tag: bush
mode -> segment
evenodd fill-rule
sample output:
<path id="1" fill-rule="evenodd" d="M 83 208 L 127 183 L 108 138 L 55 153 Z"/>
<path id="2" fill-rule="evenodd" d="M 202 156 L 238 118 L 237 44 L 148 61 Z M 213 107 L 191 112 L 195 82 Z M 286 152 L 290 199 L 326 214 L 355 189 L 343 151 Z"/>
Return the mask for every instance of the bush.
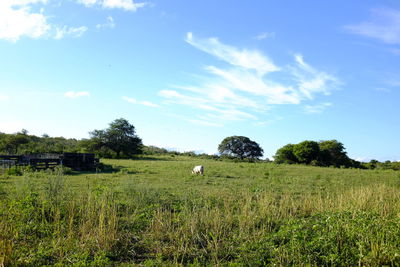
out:
<path id="1" fill-rule="evenodd" d="M 71 168 L 61 165 L 56 166 L 53 170 L 54 173 L 61 175 L 67 174 L 71 174 L 73 172 Z"/>
<path id="2" fill-rule="evenodd" d="M 22 176 L 23 174 L 23 170 L 22 168 L 17 166 L 14 166 L 10 168 L 5 172 L 7 174 L 5 175 L 14 176 Z"/>
<path id="3" fill-rule="evenodd" d="M 120 170 L 120 169 L 114 166 L 106 164 L 100 162 L 97 166 L 96 170 L 100 172 L 115 172 Z"/>

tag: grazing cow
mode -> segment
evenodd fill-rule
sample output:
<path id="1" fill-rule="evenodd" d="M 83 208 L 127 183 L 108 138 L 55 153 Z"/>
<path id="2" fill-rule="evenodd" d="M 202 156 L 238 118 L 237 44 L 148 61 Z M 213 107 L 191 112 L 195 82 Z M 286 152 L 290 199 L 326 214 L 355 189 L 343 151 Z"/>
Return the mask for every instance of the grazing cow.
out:
<path id="1" fill-rule="evenodd" d="M 199 174 L 203 175 L 204 173 L 204 167 L 201 165 L 197 165 L 199 166 L 195 166 L 192 171 L 192 174 Z"/>

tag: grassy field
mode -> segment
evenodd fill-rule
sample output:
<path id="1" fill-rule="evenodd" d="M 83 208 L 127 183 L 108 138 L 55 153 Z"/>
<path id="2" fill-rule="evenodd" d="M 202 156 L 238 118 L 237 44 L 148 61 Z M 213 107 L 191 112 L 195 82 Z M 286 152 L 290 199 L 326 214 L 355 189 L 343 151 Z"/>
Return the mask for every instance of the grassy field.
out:
<path id="1" fill-rule="evenodd" d="M 57 172 L 28 172 L 21 176 L 0 175 L 0 264 L 28 266 L 52 265 L 101 266 L 129 266 L 134 265 L 151 266 L 174 265 L 197 266 L 217 265 L 224 266 L 310 265 L 376 266 L 381 265 L 400 266 L 400 172 L 376 170 L 342 169 L 260 163 L 227 162 L 178 156 L 141 157 L 136 160 L 101 160 L 107 164 L 113 165 L 117 171 L 105 173 L 74 173 L 67 175 Z M 192 166 L 204 164 L 205 176 L 191 175 Z"/>

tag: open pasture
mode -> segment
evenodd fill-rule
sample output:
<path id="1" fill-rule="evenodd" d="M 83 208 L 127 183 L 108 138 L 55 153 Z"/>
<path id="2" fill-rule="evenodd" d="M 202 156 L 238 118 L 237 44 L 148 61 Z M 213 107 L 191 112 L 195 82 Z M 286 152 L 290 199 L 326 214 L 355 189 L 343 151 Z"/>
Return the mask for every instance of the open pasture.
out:
<path id="1" fill-rule="evenodd" d="M 81 173 L 63 174 L 59 171 L 26 172 L 23 176 L 0 176 L 0 264 L 28 266 L 51 265 L 101 266 L 118 265 L 136 265 L 149 266 L 172 265 L 201 266 L 208 265 L 237 266 L 292 265 L 363 265 L 368 266 L 385 265 L 400 266 L 400 172 L 395 171 L 323 168 L 297 165 L 279 165 L 263 162 L 255 163 L 224 161 L 177 156 L 157 156 L 153 157 L 141 157 L 135 160 L 101 160 L 106 164 L 114 166 L 114 171 L 98 173 Z M 198 165 L 204 165 L 204 176 L 191 174 L 192 167 Z"/>

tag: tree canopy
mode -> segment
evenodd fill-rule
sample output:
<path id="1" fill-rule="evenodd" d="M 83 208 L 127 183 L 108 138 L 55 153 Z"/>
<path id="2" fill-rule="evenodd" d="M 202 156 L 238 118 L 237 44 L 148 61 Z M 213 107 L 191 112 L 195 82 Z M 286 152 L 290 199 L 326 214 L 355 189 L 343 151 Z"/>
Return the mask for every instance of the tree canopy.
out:
<path id="1" fill-rule="evenodd" d="M 320 154 L 320 149 L 318 143 L 314 141 L 304 141 L 293 146 L 293 153 L 296 157 L 298 161 L 298 162 L 303 163 L 309 164 L 313 161 L 314 161 L 318 160 L 319 152 Z"/>
<path id="2" fill-rule="evenodd" d="M 137 136 L 135 131 L 135 127 L 125 119 L 121 118 L 117 119 L 110 123 L 108 128 L 103 130 L 95 130 L 90 133 L 91 139 L 87 141 L 88 146 L 95 150 L 99 150 L 105 152 L 115 152 L 117 158 L 122 156 L 129 157 L 136 154 L 140 154 L 142 150 L 142 140 Z"/>
<path id="3" fill-rule="evenodd" d="M 258 158 L 263 156 L 263 149 L 259 145 L 259 144 L 251 140 L 247 137 L 241 136 L 231 136 L 225 138 L 218 147 L 218 151 L 219 151 L 221 155 L 226 155 L 242 159 L 246 158 L 253 159 Z"/>
<path id="4" fill-rule="evenodd" d="M 26 130 L 23 130 L 14 134 L 8 134 L 0 133 L 0 154 L 20 154 L 43 153 L 52 153 L 75 152 L 81 152 L 84 148 L 80 146 L 80 141 L 73 139 L 68 139 L 61 137 L 49 137 L 48 135 L 44 135 L 40 137 L 33 135 L 29 135 Z"/>
<path id="5" fill-rule="evenodd" d="M 349 167 L 353 166 L 358 168 L 360 165 L 355 161 L 350 159 L 345 151 L 344 145 L 336 140 L 328 140 L 319 142 L 311 141 L 304 141 L 294 145 L 293 144 L 289 144 L 277 150 L 277 151 L 274 157 L 277 163 L 299 163 L 316 165 L 321 166 L 333 166 L 338 167 L 342 166 Z"/>
<path id="6" fill-rule="evenodd" d="M 288 144 L 282 147 L 283 148 L 278 149 L 274 157 L 276 163 L 284 163 L 291 164 L 299 162 L 293 152 L 294 145 L 292 144 Z"/>
<path id="7" fill-rule="evenodd" d="M 29 137 L 26 130 L 22 130 L 22 131 L 17 133 L 13 135 L 4 135 L 0 143 L 0 149 L 5 151 L 9 154 L 17 154 L 21 147 L 22 146 L 29 143 Z"/>
<path id="8" fill-rule="evenodd" d="M 136 134 L 135 127 L 125 119 L 119 118 L 110 123 L 108 128 L 101 130 L 93 130 L 90 134 L 90 139 L 69 139 L 62 137 L 51 137 L 45 133 L 41 137 L 28 134 L 28 131 L 23 129 L 17 133 L 9 134 L 0 132 L 0 154 L 14 154 L 51 153 L 77 152 L 86 153 L 96 153 L 98 157 L 111 158 L 130 158 L 135 155 L 144 153 L 148 155 L 163 154 L 194 156 L 204 158 L 212 158 L 214 159 L 221 158 L 217 155 L 197 154 L 191 151 L 181 153 L 176 151 L 169 151 L 163 148 L 151 146 L 144 146 L 141 139 Z M 376 160 L 372 160 L 369 162 L 361 162 L 348 157 L 343 144 L 336 140 L 325 140 L 320 142 L 310 141 L 304 141 L 297 144 L 288 144 L 278 149 L 274 156 L 274 163 L 299 164 L 309 164 L 319 166 L 348 167 L 367 169 L 387 169 L 400 170 L 400 161 L 390 161 L 380 162 Z M 218 147 L 221 156 L 225 156 L 243 159 L 255 159 L 263 156 L 263 149 L 255 142 L 244 136 L 231 136 L 224 139 Z"/>
<path id="9" fill-rule="evenodd" d="M 336 140 L 330 140 L 326 141 L 323 141 L 319 142 L 320 152 L 320 159 L 321 165 L 326 166 L 334 166 L 338 167 L 343 166 L 347 166 L 351 165 L 350 159 L 345 151 L 344 145 Z"/>

